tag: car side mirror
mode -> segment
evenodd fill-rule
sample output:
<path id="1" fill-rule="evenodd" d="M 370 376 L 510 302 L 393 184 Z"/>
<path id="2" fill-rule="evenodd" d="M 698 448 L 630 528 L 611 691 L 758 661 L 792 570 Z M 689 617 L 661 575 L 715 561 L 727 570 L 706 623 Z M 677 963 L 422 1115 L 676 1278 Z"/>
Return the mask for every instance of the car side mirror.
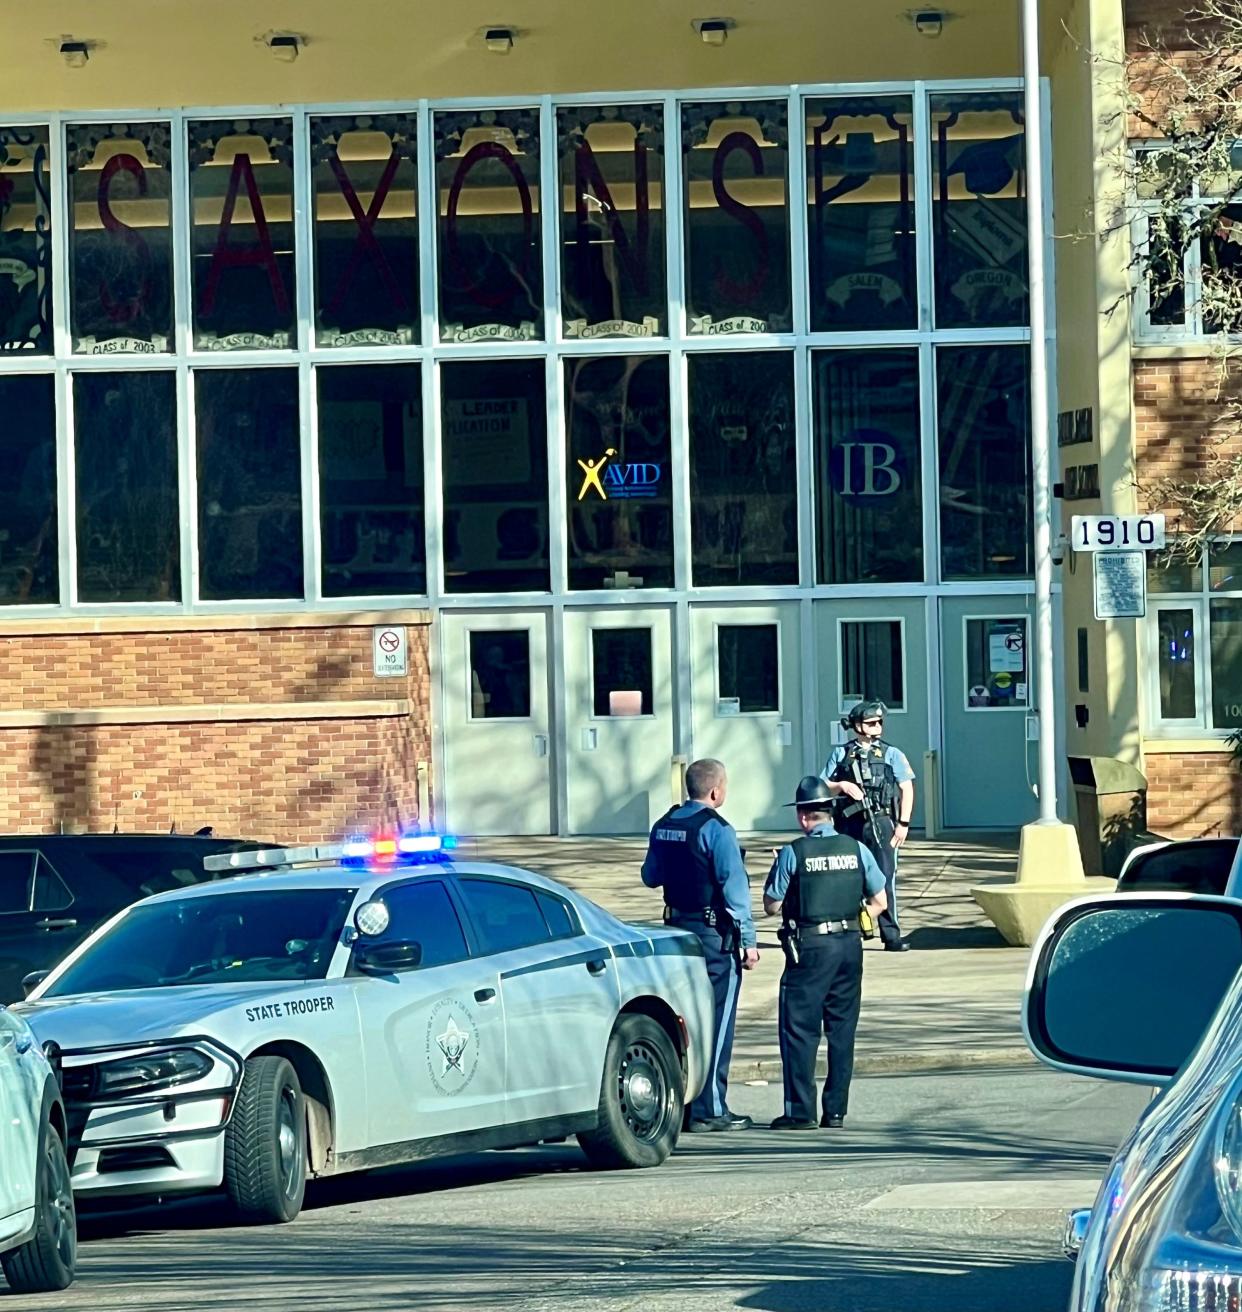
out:
<path id="1" fill-rule="evenodd" d="M 51 972 L 48 968 L 31 972 L 25 975 L 21 980 L 23 998 L 28 998 L 32 991 L 46 979 Z"/>
<path id="2" fill-rule="evenodd" d="M 421 964 L 422 954 L 421 944 L 409 941 L 393 941 L 384 943 L 360 943 L 355 950 L 354 962 L 358 969 L 368 974 L 386 975 L 417 968 Z"/>
<path id="3" fill-rule="evenodd" d="M 1024 1031 L 1029 1046 L 1042 1060 L 1058 1069 L 1091 1076 L 1154 1085 L 1168 1083 L 1195 1049 L 1242 966 L 1242 904 L 1235 900 L 1173 893 L 1144 895 L 1130 893 L 1080 900 L 1058 910 L 1046 925 L 1032 954 L 1024 1010 Z"/>

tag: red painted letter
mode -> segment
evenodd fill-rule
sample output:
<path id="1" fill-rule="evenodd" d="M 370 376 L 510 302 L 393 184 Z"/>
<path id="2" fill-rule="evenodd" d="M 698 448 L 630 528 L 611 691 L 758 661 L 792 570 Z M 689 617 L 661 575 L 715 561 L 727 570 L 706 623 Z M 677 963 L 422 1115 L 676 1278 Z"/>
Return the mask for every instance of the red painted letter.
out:
<path id="1" fill-rule="evenodd" d="M 120 221 L 112 211 L 109 194 L 112 182 L 119 172 L 129 173 L 135 180 L 138 197 L 146 197 L 148 189 L 145 170 L 139 160 L 129 153 L 110 156 L 101 172 L 97 192 L 98 213 L 105 230 L 118 237 L 131 247 L 139 273 L 139 285 L 136 291 L 118 300 L 113 299 L 108 285 L 101 277 L 97 289 L 99 300 L 109 318 L 120 326 L 139 318 L 151 289 L 149 274 L 151 259 L 149 247 L 138 231 Z"/>
<path id="2" fill-rule="evenodd" d="M 751 278 L 744 283 L 737 283 L 723 265 L 718 267 L 717 284 L 731 300 L 744 302 L 757 296 L 768 280 L 770 265 L 767 236 L 762 221 L 754 211 L 730 196 L 725 187 L 724 168 L 728 156 L 739 149 L 747 154 L 753 163 L 756 176 L 763 176 L 763 163 L 760 148 L 751 136 L 742 132 L 734 132 L 726 136 L 717 149 L 713 163 L 712 183 L 714 197 L 721 210 L 731 215 L 753 234 L 757 248 L 757 267 Z"/>
<path id="3" fill-rule="evenodd" d="M 202 300 L 202 313 L 209 315 L 213 312 L 221 274 L 227 268 L 262 266 L 266 268 L 276 308 L 283 316 L 289 313 L 289 302 L 269 234 L 267 223 L 249 154 L 241 153 L 234 157 L 212 262 Z M 249 249 L 234 248 L 228 243 L 239 187 L 244 179 L 258 240 L 257 245 Z"/>

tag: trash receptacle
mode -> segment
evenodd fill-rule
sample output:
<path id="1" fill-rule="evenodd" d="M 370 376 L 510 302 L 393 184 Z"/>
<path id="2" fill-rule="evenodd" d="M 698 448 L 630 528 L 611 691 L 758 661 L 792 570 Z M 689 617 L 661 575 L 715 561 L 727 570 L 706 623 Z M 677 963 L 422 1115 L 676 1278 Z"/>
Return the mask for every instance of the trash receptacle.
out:
<path id="1" fill-rule="evenodd" d="M 1118 876 L 1127 854 L 1146 832 L 1146 779 L 1138 769 L 1116 758 L 1100 756 L 1070 756 L 1067 761 L 1076 800 L 1076 826 L 1085 872 L 1090 875 Z"/>

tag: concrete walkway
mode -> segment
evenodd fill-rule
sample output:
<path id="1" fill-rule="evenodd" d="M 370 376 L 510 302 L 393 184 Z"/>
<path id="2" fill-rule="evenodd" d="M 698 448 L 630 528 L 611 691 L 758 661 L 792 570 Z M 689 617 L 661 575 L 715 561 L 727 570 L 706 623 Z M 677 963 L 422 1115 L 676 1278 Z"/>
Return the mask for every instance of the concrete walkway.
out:
<path id="1" fill-rule="evenodd" d="M 863 1011 L 856 1054 L 859 1073 L 1003 1066 L 1033 1061 L 1021 1035 L 1020 1005 L 1029 951 L 1007 946 L 970 897 L 970 886 L 1012 879 L 1016 864 L 1017 834 L 985 834 L 907 844 L 902 855 L 897 888 L 902 927 L 914 950 L 907 953 L 885 953 L 876 940 L 866 945 Z M 659 894 L 643 887 L 638 873 L 646 846 L 642 839 L 509 838 L 462 841 L 461 857 L 507 862 L 539 871 L 583 893 L 624 919 L 657 920 L 663 904 Z M 776 835 L 743 835 L 761 949 L 760 966 L 744 976 L 731 1080 L 780 1080 L 776 1024 L 777 994 L 783 961 L 776 937 L 777 922 L 762 916 L 761 892 Z"/>

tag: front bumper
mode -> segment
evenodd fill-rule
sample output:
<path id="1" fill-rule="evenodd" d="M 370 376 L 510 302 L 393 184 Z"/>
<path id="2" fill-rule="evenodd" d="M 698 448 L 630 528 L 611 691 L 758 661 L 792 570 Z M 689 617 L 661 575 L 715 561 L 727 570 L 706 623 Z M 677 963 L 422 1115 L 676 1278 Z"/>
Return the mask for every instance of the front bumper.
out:
<path id="1" fill-rule="evenodd" d="M 75 1194 L 81 1197 L 116 1197 L 201 1192 L 219 1188 L 223 1181 L 223 1134 L 217 1133 L 199 1137 L 171 1140 L 166 1139 L 138 1140 L 126 1145 L 129 1158 L 106 1148 L 81 1146 L 75 1156 L 72 1171 L 72 1183 Z"/>

